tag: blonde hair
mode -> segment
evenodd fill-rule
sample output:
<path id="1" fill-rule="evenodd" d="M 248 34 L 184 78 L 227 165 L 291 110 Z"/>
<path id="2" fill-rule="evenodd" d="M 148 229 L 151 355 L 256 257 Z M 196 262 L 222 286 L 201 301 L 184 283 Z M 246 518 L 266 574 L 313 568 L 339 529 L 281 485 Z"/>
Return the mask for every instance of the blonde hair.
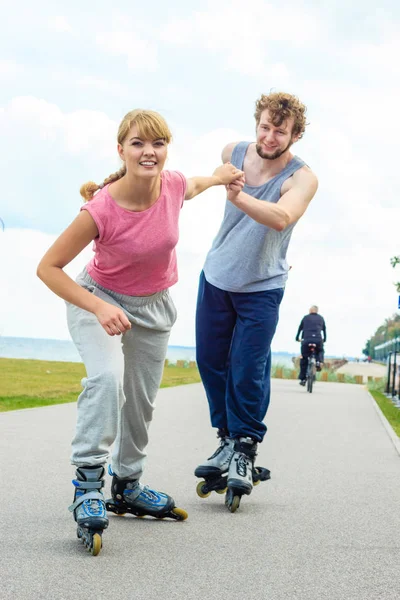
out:
<path id="1" fill-rule="evenodd" d="M 282 125 L 282 123 L 290 118 L 294 119 L 292 131 L 292 136 L 297 136 L 301 139 L 305 130 L 306 124 L 306 114 L 307 108 L 296 96 L 282 92 L 274 92 L 267 95 L 261 95 L 260 99 L 256 101 L 256 110 L 254 115 L 258 126 L 260 122 L 261 115 L 264 110 L 268 109 L 273 124 L 278 127 Z"/>
<path id="2" fill-rule="evenodd" d="M 117 140 L 120 145 L 123 144 L 133 124 L 137 126 L 139 136 L 144 139 L 164 139 L 167 144 L 171 143 L 172 137 L 171 132 L 164 118 L 158 112 L 147 110 L 138 109 L 128 112 L 121 122 L 118 129 Z M 83 184 L 80 189 L 80 193 L 85 201 L 91 200 L 96 192 L 108 184 L 118 180 L 126 174 L 126 167 L 125 162 L 118 171 L 108 176 L 101 184 L 97 184 L 92 181 Z"/>

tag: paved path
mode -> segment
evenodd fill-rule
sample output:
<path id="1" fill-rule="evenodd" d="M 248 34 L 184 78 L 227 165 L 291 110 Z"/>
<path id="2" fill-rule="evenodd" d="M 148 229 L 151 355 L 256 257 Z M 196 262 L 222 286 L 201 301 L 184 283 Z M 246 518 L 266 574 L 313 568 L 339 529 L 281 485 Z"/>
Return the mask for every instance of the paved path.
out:
<path id="1" fill-rule="evenodd" d="M 362 375 L 366 384 L 368 376 L 377 377 L 385 377 L 387 371 L 387 367 L 383 365 L 377 363 L 355 362 L 349 362 L 336 370 L 336 373 L 344 373 L 350 375 Z"/>
<path id="2" fill-rule="evenodd" d="M 162 390 L 159 394 L 145 481 L 174 495 L 178 504 L 190 512 L 186 523 L 110 516 L 110 526 L 104 535 L 104 547 L 98 558 L 89 555 L 75 537 L 75 526 L 67 509 L 72 493 L 72 469 L 68 463 L 70 439 L 74 428 L 76 406 L 72 404 L 0 414 L 0 449 L 1 453 L 0 600 L 76 600 L 86 598 L 132 600 L 188 600 L 237 598 L 279 600 L 398 600 L 400 587 L 400 459 L 365 389 L 358 385 L 318 383 L 312 396 L 291 380 L 273 380 L 273 399 L 268 417 L 269 433 L 259 452 L 258 463 L 271 468 L 273 479 L 257 487 L 235 515 L 224 508 L 223 497 L 214 494 L 203 501 L 196 496 L 193 468 L 217 446 L 214 433 L 208 426 L 207 406 L 200 384 Z"/>

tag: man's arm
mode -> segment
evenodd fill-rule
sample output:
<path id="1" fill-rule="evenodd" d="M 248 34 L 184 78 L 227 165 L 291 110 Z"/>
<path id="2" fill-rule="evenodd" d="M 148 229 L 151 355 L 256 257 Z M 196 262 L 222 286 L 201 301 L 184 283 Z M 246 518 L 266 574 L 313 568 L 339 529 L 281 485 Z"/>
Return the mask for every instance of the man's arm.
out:
<path id="1" fill-rule="evenodd" d="M 269 227 L 278 231 L 282 231 L 287 227 L 298 220 L 304 213 L 307 208 L 309 203 L 316 193 L 318 186 L 318 181 L 314 173 L 305 166 L 294 173 L 292 184 L 289 190 L 284 193 L 276 204 L 256 199 L 249 195 L 243 192 L 236 194 L 229 190 L 227 197 L 235 206 L 259 223 Z"/>
<path id="2" fill-rule="evenodd" d="M 323 322 L 322 333 L 323 331 L 324 339 L 324 343 L 325 343 L 327 339 L 326 330 L 326 325 L 324 320 L 322 317 Z"/>
<path id="3" fill-rule="evenodd" d="M 303 318 L 300 323 L 296 336 L 296 341 L 300 342 L 301 341 L 300 336 L 300 334 L 303 329 L 304 323 L 303 325 L 304 318 Z"/>
<path id="4" fill-rule="evenodd" d="M 237 142 L 234 142 L 227 144 L 222 151 L 221 158 L 222 158 L 222 162 L 225 163 L 230 162 L 232 154 L 234 147 L 239 143 Z"/>

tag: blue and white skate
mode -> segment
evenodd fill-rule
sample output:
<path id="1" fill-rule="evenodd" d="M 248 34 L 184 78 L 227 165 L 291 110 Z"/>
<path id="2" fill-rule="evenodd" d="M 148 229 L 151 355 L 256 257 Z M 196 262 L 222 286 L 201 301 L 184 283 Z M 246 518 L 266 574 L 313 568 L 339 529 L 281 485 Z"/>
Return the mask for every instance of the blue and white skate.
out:
<path id="1" fill-rule="evenodd" d="M 159 519 L 168 518 L 181 521 L 186 520 L 188 516 L 186 511 L 175 506 L 174 499 L 168 495 L 151 489 L 147 486 L 142 486 L 138 480 L 130 479 L 121 479 L 117 477 L 109 466 L 109 472 L 113 477 L 111 488 L 112 497 L 106 501 L 106 509 L 109 511 L 121 516 L 127 513 L 140 517 L 151 516 Z"/>
<path id="2" fill-rule="evenodd" d="M 68 508 L 74 514 L 74 518 L 77 524 L 77 537 L 82 540 L 84 545 L 94 556 L 98 555 L 102 547 L 102 536 L 103 530 L 107 528 L 109 523 L 105 507 L 105 500 L 101 490 L 104 485 L 104 466 L 96 467 L 81 467 L 77 468 L 76 473 L 77 479 L 72 481 L 75 487 L 74 503 Z"/>

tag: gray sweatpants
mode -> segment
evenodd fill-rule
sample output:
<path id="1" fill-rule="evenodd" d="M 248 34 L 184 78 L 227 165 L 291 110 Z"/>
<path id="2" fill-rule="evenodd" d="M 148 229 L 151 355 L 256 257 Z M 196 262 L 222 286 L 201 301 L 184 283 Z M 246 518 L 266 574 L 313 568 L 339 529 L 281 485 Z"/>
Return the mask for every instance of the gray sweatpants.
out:
<path id="1" fill-rule="evenodd" d="M 176 310 L 168 290 L 146 297 L 135 297 L 115 293 L 98 285 L 85 270 L 76 279 L 78 284 L 105 301 L 122 309 L 131 323 L 131 329 L 119 336 L 109 336 L 92 313 L 67 302 L 67 317 L 70 334 L 86 367 L 87 377 L 82 380 L 83 390 L 78 399 L 76 435 L 73 440 L 71 462 L 77 466 L 91 466 L 103 464 L 107 461 L 111 445 L 114 444 L 111 466 L 115 474 L 122 478 L 140 478 L 144 467 L 149 426 L 155 406 L 154 402 L 162 377 L 170 330 L 176 319 Z"/>

